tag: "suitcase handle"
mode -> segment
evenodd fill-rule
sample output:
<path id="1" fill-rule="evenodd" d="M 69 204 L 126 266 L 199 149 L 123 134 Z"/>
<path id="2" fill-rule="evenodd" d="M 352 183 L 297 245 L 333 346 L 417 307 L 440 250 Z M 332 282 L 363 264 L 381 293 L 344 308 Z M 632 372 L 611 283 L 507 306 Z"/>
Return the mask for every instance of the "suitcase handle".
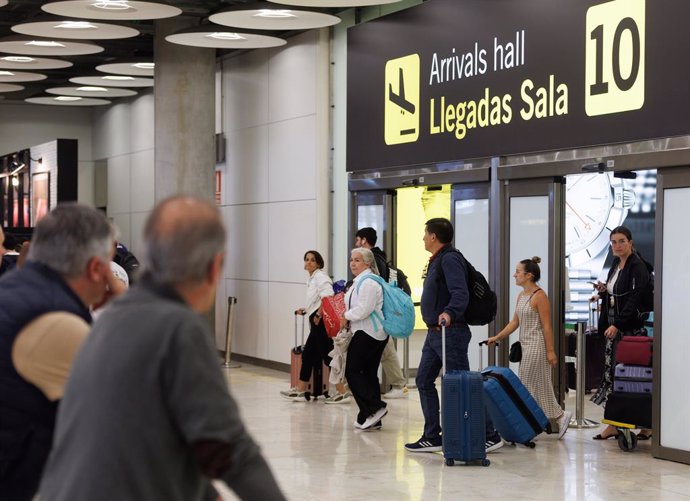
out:
<path id="1" fill-rule="evenodd" d="M 483 350 L 482 346 L 485 345 L 489 346 L 488 345 L 488 340 L 483 340 L 485 341 L 481 341 L 478 343 L 479 349 L 479 371 L 483 370 L 482 369 L 483 354 Z M 500 344 L 500 342 L 496 342 L 494 345 L 494 351 Z M 487 365 L 488 363 L 488 357 L 487 359 Z"/>
<path id="2" fill-rule="evenodd" d="M 446 322 L 444 318 L 441 322 L 441 326 L 442 348 L 442 377 L 445 377 L 446 373 Z"/>
<path id="3" fill-rule="evenodd" d="M 295 313 L 295 327 L 294 331 L 295 341 L 295 347 L 294 349 L 295 353 L 300 353 L 304 344 L 305 319 L 305 313 L 303 313 L 299 310 L 295 310 L 294 315 Z M 301 338 L 301 344 L 298 344 L 298 317 L 301 317 L 302 321 Z"/>

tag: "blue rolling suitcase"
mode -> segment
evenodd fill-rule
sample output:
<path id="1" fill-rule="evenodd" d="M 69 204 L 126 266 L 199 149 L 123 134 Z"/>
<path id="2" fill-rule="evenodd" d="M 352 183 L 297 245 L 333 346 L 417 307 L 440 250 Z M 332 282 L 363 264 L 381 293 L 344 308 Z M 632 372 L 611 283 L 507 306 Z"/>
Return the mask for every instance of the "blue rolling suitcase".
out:
<path id="1" fill-rule="evenodd" d="M 504 440 L 514 443 L 520 443 L 529 447 L 534 448 L 533 438 L 545 430 L 548 424 L 548 418 L 514 372 L 510 368 L 491 366 L 484 369 L 481 373 L 484 378 L 484 386 L 487 408 L 494 425 Z"/>
<path id="2" fill-rule="evenodd" d="M 485 407 L 482 373 L 469 371 L 453 371 L 446 373 L 445 366 L 445 326 L 442 326 L 442 351 L 443 365 L 442 388 L 442 447 L 446 465 L 452 466 L 456 460 L 466 462 L 478 462 L 484 466 L 489 466 L 490 462 L 486 457 L 485 444 Z"/>

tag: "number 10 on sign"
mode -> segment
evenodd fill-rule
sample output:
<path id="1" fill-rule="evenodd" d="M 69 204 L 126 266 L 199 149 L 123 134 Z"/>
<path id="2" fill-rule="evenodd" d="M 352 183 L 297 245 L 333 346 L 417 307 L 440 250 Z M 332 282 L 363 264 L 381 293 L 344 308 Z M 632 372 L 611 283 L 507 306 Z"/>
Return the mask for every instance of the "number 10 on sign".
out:
<path id="1" fill-rule="evenodd" d="M 588 117 L 636 110 L 642 108 L 645 98 L 645 0 L 615 0 L 588 8 L 586 19 L 585 105 L 585 110 Z"/>

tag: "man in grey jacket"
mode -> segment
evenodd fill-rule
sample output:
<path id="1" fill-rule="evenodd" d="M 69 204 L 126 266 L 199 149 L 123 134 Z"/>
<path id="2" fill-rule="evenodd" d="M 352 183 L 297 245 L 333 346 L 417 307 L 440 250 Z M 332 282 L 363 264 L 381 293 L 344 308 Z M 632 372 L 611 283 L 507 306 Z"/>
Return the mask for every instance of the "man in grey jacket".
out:
<path id="1" fill-rule="evenodd" d="M 225 481 L 241 499 L 284 500 L 283 496 L 266 462 L 241 421 L 236 403 L 229 394 L 221 372 L 211 334 L 201 314 L 209 311 L 214 303 L 216 287 L 221 276 L 226 236 L 219 213 L 211 203 L 188 197 L 174 197 L 164 201 L 154 209 L 145 227 L 143 273 L 138 284 L 103 313 L 77 358 L 60 407 L 54 447 L 41 484 L 41 501 L 80 501 L 107 499 L 184 501 L 210 499 L 216 496 L 209 480 L 216 478 Z M 196 242 L 190 251 L 179 252 L 189 242 Z"/>

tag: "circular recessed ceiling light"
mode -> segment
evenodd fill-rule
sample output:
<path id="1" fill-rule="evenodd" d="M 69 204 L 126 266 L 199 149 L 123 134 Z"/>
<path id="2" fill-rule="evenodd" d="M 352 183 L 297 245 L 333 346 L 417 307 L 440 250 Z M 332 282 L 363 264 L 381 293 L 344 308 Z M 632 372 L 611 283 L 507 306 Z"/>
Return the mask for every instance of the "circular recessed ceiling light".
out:
<path id="1" fill-rule="evenodd" d="M 180 45 L 226 49 L 252 49 L 274 47 L 285 45 L 287 42 L 280 38 L 267 35 L 261 32 L 244 30 L 240 32 L 236 32 L 225 29 L 223 26 L 206 25 L 183 30 L 179 32 L 165 37 L 166 41 Z"/>
<path id="2" fill-rule="evenodd" d="M 111 101 L 104 99 L 85 98 L 74 96 L 54 96 L 50 97 L 46 96 L 47 97 L 34 97 L 25 99 L 26 102 L 37 104 L 68 106 L 97 106 L 111 104 Z"/>
<path id="3" fill-rule="evenodd" d="M 21 72 L 10 70 L 0 70 L 0 82 L 26 82 L 43 80 L 47 78 L 46 75 L 40 74 L 39 73 Z"/>
<path id="4" fill-rule="evenodd" d="M 0 83 L 0 93 L 9 92 L 13 92 L 18 91 L 24 89 L 24 86 L 11 84 Z"/>
<path id="5" fill-rule="evenodd" d="M 119 87 L 151 87 L 155 84 L 153 78 L 148 78 L 125 76 L 108 75 L 106 76 L 101 76 L 79 77 L 71 78 L 69 81 L 76 84 L 90 86 Z"/>
<path id="6" fill-rule="evenodd" d="M 63 96 L 91 97 L 104 98 L 108 98 L 127 97 L 137 95 L 137 92 L 129 89 L 113 88 L 109 88 L 98 86 L 86 86 L 78 87 L 59 87 L 46 89 L 46 92 L 50 94 L 55 94 Z"/>
<path id="7" fill-rule="evenodd" d="M 8 0 L 0 0 L 0 7 L 4 6 L 8 4 Z"/>
<path id="8" fill-rule="evenodd" d="M 133 28 L 111 24 L 86 21 L 65 20 L 51 16 L 43 16 L 34 19 L 29 22 L 17 24 L 11 27 L 12 31 L 26 35 L 36 36 L 49 38 L 68 39 L 89 39 L 93 40 L 102 39 L 120 39 L 134 37 L 139 35 L 139 31 Z"/>
<path id="9" fill-rule="evenodd" d="M 266 4 L 251 3 L 225 10 L 212 15 L 208 18 L 211 22 L 227 26 L 256 30 L 305 30 L 330 26 L 340 23 L 340 18 L 329 14 L 306 10 L 302 7 L 287 9 L 265 8 Z"/>
<path id="10" fill-rule="evenodd" d="M 33 70 L 40 70 L 65 68 L 73 66 L 72 62 L 56 59 L 36 58 L 25 56 L 13 56 L 0 56 L 0 69 Z"/>
<path id="11" fill-rule="evenodd" d="M 133 60 L 129 61 L 125 61 L 103 64 L 96 67 L 96 70 L 105 73 L 109 73 L 123 75 L 149 77 L 153 77 L 154 73 L 155 63 L 148 61 L 140 61 Z"/>
<path id="12" fill-rule="evenodd" d="M 346 8 L 351 7 L 358 7 L 375 5 L 390 4 L 399 2 L 402 0 L 268 0 L 269 2 L 278 4 L 295 6 L 314 7 L 323 7 L 327 8 L 336 7 Z"/>
<path id="13" fill-rule="evenodd" d="M 104 48 L 95 44 L 84 42 L 75 42 L 63 40 L 43 39 L 37 39 L 20 35 L 16 35 L 0 39 L 0 52 L 10 53 L 16 55 L 36 55 L 59 56 L 66 56 L 92 54 L 102 52 Z"/>
<path id="14" fill-rule="evenodd" d="M 76 18 L 110 20 L 144 20 L 168 18 L 181 14 L 182 10 L 176 7 L 159 3 L 150 2 L 119 0 L 71 0 L 48 3 L 42 6 L 42 10 L 52 14 Z"/>

